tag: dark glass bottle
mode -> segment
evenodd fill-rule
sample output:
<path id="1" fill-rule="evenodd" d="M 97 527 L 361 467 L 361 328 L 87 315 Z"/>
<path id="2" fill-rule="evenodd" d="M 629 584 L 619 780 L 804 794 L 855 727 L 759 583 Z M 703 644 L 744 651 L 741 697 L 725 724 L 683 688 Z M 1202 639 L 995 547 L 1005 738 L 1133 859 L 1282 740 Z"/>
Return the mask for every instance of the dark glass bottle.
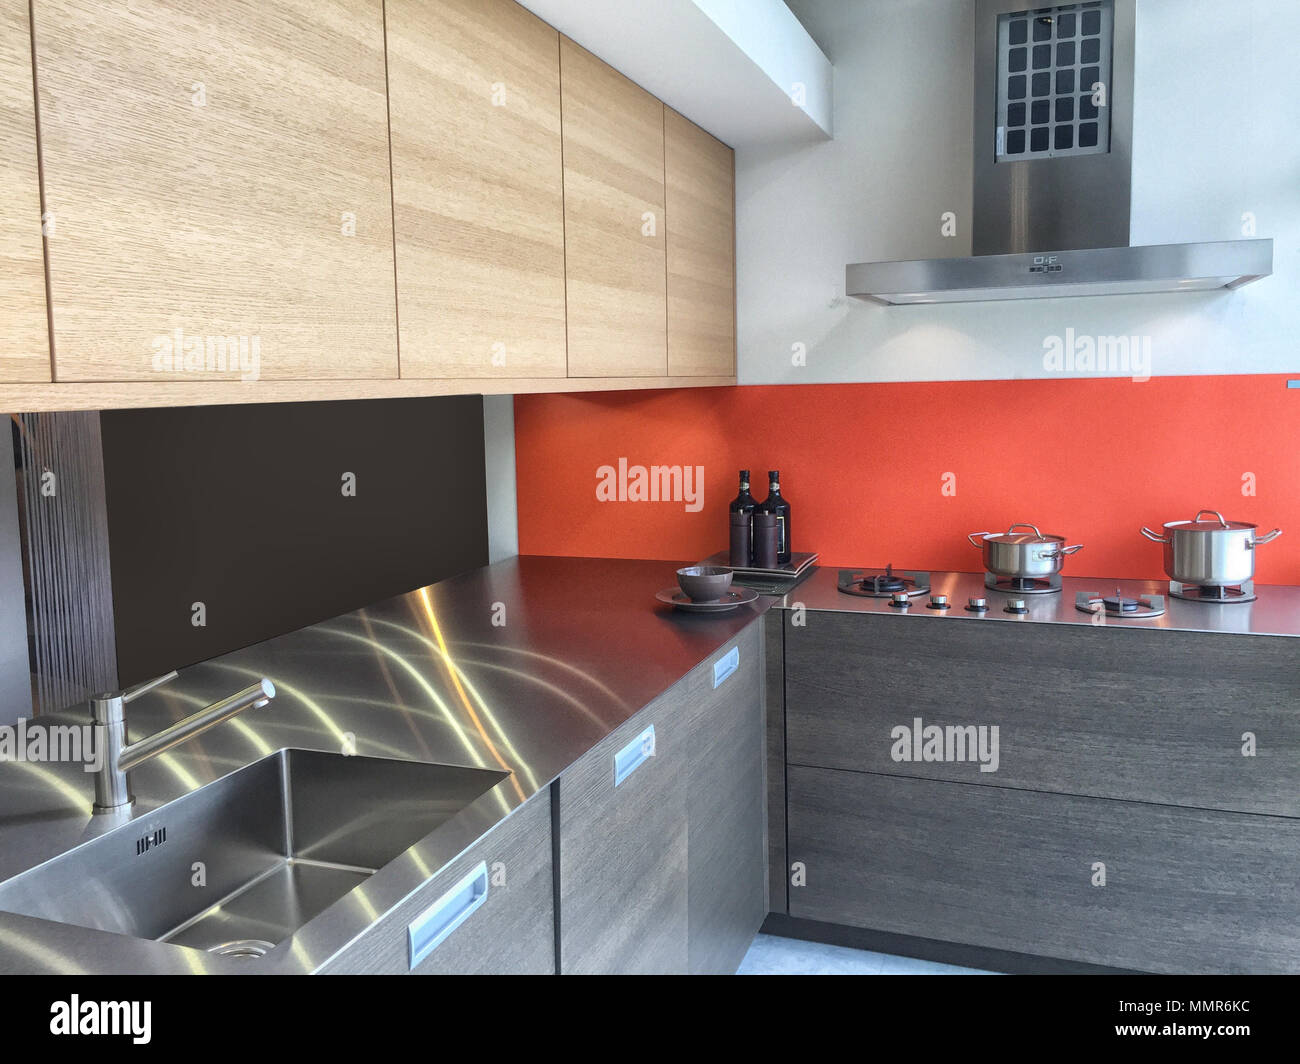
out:
<path id="1" fill-rule="evenodd" d="M 741 512 L 752 514 L 757 504 L 750 491 L 750 470 L 739 470 L 739 494 L 730 504 L 729 508 L 730 512 Z"/>
<path id="2" fill-rule="evenodd" d="M 770 470 L 769 475 L 769 490 L 767 498 L 757 506 L 758 511 L 774 514 L 777 518 L 778 530 L 778 564 L 783 565 L 789 564 L 792 559 L 790 525 L 790 504 L 781 494 L 778 470 Z"/>
<path id="3" fill-rule="evenodd" d="M 741 470 L 739 474 L 739 494 L 729 505 L 730 521 L 729 554 L 729 564 L 734 567 L 748 567 L 752 562 L 752 516 L 757 504 L 750 492 L 750 470 Z"/>

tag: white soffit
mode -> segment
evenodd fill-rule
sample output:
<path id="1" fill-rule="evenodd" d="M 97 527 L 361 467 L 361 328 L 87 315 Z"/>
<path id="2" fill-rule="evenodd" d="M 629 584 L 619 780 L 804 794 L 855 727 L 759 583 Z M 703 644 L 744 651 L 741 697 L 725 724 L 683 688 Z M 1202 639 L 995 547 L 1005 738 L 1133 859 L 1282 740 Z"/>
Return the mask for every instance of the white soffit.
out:
<path id="1" fill-rule="evenodd" d="M 782 0 L 521 0 L 522 5 L 731 147 L 738 149 L 761 144 L 825 140 L 832 135 L 832 68 L 829 61 Z"/>

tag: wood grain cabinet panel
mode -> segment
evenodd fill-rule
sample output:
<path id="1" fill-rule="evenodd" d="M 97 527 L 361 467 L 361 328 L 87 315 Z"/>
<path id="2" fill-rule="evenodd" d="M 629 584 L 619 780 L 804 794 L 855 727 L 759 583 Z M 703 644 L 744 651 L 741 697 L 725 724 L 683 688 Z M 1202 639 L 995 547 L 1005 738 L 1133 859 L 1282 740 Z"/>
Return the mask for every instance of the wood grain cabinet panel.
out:
<path id="1" fill-rule="evenodd" d="M 734 154 L 730 148 L 670 108 L 665 108 L 665 175 L 667 231 L 667 334 L 668 374 L 675 376 L 726 375 L 735 373 Z"/>
<path id="2" fill-rule="evenodd" d="M 561 155 L 559 33 L 512 0 L 386 0 L 401 368 L 402 377 L 519 378 L 566 376 L 563 173 Z"/>
<path id="3" fill-rule="evenodd" d="M 667 374 L 664 155 L 664 104 L 570 40 L 560 38 L 563 129 L 568 371 L 573 377 L 662 376 Z"/>
<path id="4" fill-rule="evenodd" d="M 1105 627 L 944 621 L 813 612 L 803 626 L 785 625 L 786 756 L 789 763 L 1102 797 L 1300 817 L 1300 718 L 1295 711 L 1297 643 L 1288 638 Z M 982 772 L 972 750 L 965 761 L 894 759 L 893 729 L 918 719 L 945 729 L 998 728 L 997 770 Z M 1010 690 L 1005 677 L 1027 675 L 1033 681 Z"/>
<path id="5" fill-rule="evenodd" d="M 536 794 L 325 965 L 321 974 L 554 974 L 555 953 L 551 832 L 551 791 L 547 789 Z M 412 970 L 409 966 L 408 927 L 485 861 L 490 878 L 486 900 Z"/>
<path id="6" fill-rule="evenodd" d="M 790 887 L 790 915 L 920 937 L 1123 968 L 1169 973 L 1300 972 L 1300 820 L 1070 796 L 792 765 L 788 769 L 790 859 L 806 866 L 806 885 Z"/>
<path id="7" fill-rule="evenodd" d="M 689 750 L 689 724 L 683 711 L 683 688 L 680 683 L 602 740 L 560 777 L 558 795 L 560 943 L 560 974 L 682 974 L 688 970 L 688 842 L 685 788 Z M 653 752 L 616 787 L 614 757 L 652 726 L 655 730 Z"/>
<path id="8" fill-rule="evenodd" d="M 687 792 L 688 838 L 689 971 L 693 974 L 735 974 L 767 911 L 766 890 L 763 681 L 761 623 L 752 626 L 711 661 L 724 660 L 734 646 L 739 655 L 736 670 L 713 687 L 713 662 L 693 673 L 688 695 L 691 734 Z"/>
<path id="9" fill-rule="evenodd" d="M 185 381 L 210 378 L 392 378 L 398 375 L 382 0 L 145 0 L 110 5 L 97 0 L 34 0 L 34 28 L 46 201 L 57 227 L 48 247 L 57 381 Z"/>
<path id="10" fill-rule="evenodd" d="M 29 11 L 27 0 L 1 0 L 0 5 L 0 276 L 0 380 L 18 382 L 50 381 L 51 370 L 44 272 Z"/>

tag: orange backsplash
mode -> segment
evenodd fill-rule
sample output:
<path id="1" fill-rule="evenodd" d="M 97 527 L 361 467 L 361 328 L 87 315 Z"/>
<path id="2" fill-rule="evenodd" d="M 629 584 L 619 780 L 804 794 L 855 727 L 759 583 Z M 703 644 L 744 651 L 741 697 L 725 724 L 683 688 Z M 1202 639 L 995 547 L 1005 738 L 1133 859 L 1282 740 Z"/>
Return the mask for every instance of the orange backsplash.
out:
<path id="1" fill-rule="evenodd" d="M 820 552 L 822 565 L 980 571 L 980 554 L 964 538 L 969 531 L 1004 530 L 1014 521 L 1027 521 L 1085 547 L 1066 561 L 1066 576 L 1164 579 L 1160 546 L 1138 536 L 1140 525 L 1189 518 L 1201 507 L 1288 533 L 1259 550 L 1256 577 L 1260 583 L 1300 584 L 1300 390 L 1286 388 L 1285 376 L 1158 377 L 1139 384 L 1122 378 L 765 386 L 642 392 L 517 396 L 515 403 L 520 553 L 676 560 L 701 558 L 727 546 L 727 504 L 735 494 L 738 468 L 753 470 L 755 497 L 765 497 L 767 469 L 779 468 L 792 511 L 793 548 Z M 703 467 L 702 508 L 692 513 L 686 501 L 602 501 L 597 498 L 598 468 L 618 465 L 621 457 L 630 465 Z"/>

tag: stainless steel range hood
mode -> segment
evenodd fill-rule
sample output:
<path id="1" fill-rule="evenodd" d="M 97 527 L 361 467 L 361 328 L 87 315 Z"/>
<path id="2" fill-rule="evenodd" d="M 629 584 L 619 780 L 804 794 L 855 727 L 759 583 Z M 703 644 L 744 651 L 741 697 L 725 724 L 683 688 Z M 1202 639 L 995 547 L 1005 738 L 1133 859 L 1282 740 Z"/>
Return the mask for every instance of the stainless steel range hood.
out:
<path id="1" fill-rule="evenodd" d="M 1025 253 L 848 265 L 846 280 L 846 294 L 890 305 L 944 303 L 1222 289 L 1233 289 L 1272 273 L 1272 239 L 1250 239 L 1233 241 L 1074 250 L 1056 253 Z"/>
<path id="2" fill-rule="evenodd" d="M 1130 247 L 1135 0 L 1042 3 L 1028 10 L 1025 0 L 976 0 L 973 255 L 967 257 L 849 264 L 846 269 L 846 294 L 889 305 L 1233 289 L 1272 273 L 1273 241 L 1267 238 Z"/>

